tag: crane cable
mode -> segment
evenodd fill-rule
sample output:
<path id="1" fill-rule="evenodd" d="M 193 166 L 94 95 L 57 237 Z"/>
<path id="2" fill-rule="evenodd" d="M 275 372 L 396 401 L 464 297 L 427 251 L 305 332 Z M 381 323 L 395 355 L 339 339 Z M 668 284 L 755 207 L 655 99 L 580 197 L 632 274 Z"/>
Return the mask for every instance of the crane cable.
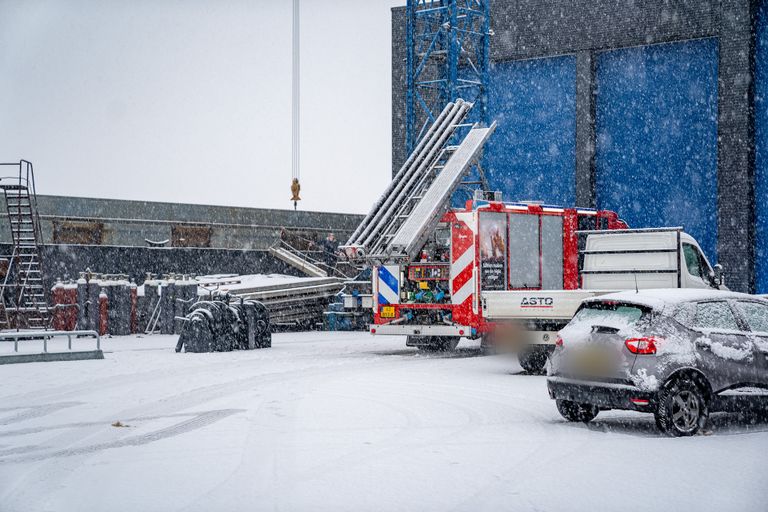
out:
<path id="1" fill-rule="evenodd" d="M 300 174 L 300 19 L 299 0 L 293 0 L 292 17 L 292 163 L 292 170 L 291 193 L 295 211 L 297 208 L 297 202 L 301 199 L 299 195 L 301 187 L 299 182 Z"/>

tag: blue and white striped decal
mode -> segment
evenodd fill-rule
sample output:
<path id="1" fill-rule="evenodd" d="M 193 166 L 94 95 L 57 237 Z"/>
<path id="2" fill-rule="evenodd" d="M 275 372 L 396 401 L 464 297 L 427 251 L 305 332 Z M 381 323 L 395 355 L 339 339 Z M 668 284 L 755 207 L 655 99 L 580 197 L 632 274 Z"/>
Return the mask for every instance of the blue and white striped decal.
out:
<path id="1" fill-rule="evenodd" d="M 399 285 L 398 278 L 400 271 L 398 265 L 386 265 L 378 267 L 378 273 L 377 271 L 378 299 L 379 305 L 395 304 L 399 304 Z"/>

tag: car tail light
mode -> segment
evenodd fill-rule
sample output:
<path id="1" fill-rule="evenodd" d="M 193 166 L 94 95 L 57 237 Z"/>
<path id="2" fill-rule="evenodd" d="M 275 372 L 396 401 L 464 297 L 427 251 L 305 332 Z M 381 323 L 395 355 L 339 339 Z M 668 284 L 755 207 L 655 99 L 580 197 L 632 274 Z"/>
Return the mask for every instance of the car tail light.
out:
<path id="1" fill-rule="evenodd" d="M 654 337 L 649 337 L 629 338 L 625 340 L 625 344 L 628 350 L 634 354 L 643 355 L 647 355 L 656 354 L 657 350 L 657 344 L 662 341 L 660 338 Z"/>
<path id="2" fill-rule="evenodd" d="M 558 335 L 556 338 L 555 342 L 555 346 L 558 347 L 562 347 L 564 344 L 564 342 L 561 336 Z"/>

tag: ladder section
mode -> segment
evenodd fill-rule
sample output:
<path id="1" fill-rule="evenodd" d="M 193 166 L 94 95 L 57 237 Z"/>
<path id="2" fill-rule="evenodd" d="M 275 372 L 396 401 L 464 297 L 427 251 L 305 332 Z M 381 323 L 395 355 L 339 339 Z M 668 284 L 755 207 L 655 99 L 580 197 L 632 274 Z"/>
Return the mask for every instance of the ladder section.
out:
<path id="1" fill-rule="evenodd" d="M 341 247 L 344 254 L 350 261 L 363 262 L 386 254 L 390 242 L 410 213 L 418 203 L 434 180 L 448 164 L 457 147 L 449 145 L 457 130 L 470 125 L 463 124 L 472 104 L 460 99 L 448 103 L 413 151 L 380 198 L 352 235 L 346 245 Z"/>
<path id="2" fill-rule="evenodd" d="M 452 153 L 441 172 L 434 179 L 428 189 L 424 192 L 421 200 L 408 212 L 398 230 L 389 242 L 386 257 L 391 258 L 402 258 L 413 261 L 419 251 L 427 240 L 429 234 L 433 232 L 443 214 L 447 210 L 451 197 L 462 180 L 468 173 L 478 158 L 485 143 L 496 128 L 495 121 L 489 128 L 473 127 L 458 147 Z"/>
<path id="3" fill-rule="evenodd" d="M 25 328 L 42 329 L 47 327 L 49 314 L 46 289 L 43 283 L 42 235 L 37 207 L 33 168 L 30 162 L 22 160 L 18 163 L 10 164 L 0 164 L 0 170 L 16 167 L 14 175 L 0 177 L 0 187 L 4 195 L 12 242 L 12 254 L 3 257 L 8 263 L 0 292 L 0 304 L 4 310 L 0 318 L 0 328 Z"/>

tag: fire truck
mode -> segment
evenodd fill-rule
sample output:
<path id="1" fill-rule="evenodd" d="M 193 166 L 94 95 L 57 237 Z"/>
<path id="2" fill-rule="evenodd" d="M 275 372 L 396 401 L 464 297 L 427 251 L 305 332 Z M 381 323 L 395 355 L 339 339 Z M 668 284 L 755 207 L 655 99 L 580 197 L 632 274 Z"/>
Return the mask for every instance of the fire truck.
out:
<path id="1" fill-rule="evenodd" d="M 341 250 L 347 260 L 372 268 L 373 307 L 374 319 L 370 327 L 372 334 L 407 335 L 407 344 L 429 350 L 453 349 L 461 338 L 484 338 L 492 331 L 494 325 L 483 312 L 482 294 L 491 291 L 521 292 L 526 306 L 547 307 L 546 301 L 535 293 L 543 289 L 573 289 L 578 287 L 578 229 L 627 228 L 614 212 L 559 207 L 531 202 L 504 203 L 498 193 L 489 193 L 486 187 L 474 191 L 472 198 L 459 208 L 450 207 L 456 193 L 473 168 L 482 180 L 483 171 L 479 163 L 483 146 L 495 129 L 495 123 L 485 127 L 465 122 L 472 105 L 460 99 L 448 104 L 434 121 L 382 195 Z"/>
<path id="2" fill-rule="evenodd" d="M 553 299 L 538 292 L 545 290 L 576 290 L 579 286 L 579 230 L 607 230 L 628 228 L 615 212 L 560 207 L 528 202 L 507 203 L 499 201 L 471 200 L 461 209 L 452 209 L 443 215 L 433 233 L 413 261 L 384 263 L 373 268 L 373 298 L 374 320 L 370 328 L 372 334 L 407 335 L 407 345 L 427 350 L 453 350 L 460 338 L 488 338 L 498 324 L 485 314 L 483 301 L 485 292 L 511 292 L 520 303 L 520 309 L 538 313 L 554 307 Z M 529 334 L 526 340 L 533 341 L 537 332 L 543 338 L 531 344 L 547 344 L 549 334 L 559 329 L 565 323 L 521 317 Z"/>
<path id="3" fill-rule="evenodd" d="M 638 287 L 718 287 L 714 272 L 695 241 L 680 228 L 630 230 L 614 211 L 562 207 L 532 202 L 504 202 L 499 194 L 480 189 L 460 208 L 450 206 L 472 167 L 482 177 L 479 161 L 483 145 L 495 128 L 495 123 L 488 127 L 464 123 L 471 104 L 459 100 L 446 106 L 367 216 L 341 249 L 346 259 L 372 267 L 373 322 L 369 331 L 376 335 L 406 335 L 407 345 L 427 350 L 453 350 L 461 338 L 482 339 L 485 347 L 504 334 L 523 342 L 517 347 L 520 363 L 529 372 L 541 371 L 554 345 L 557 331 L 568 322 L 584 298 L 618 289 L 626 289 L 631 281 Z M 694 259 L 702 275 L 692 277 Z"/>

